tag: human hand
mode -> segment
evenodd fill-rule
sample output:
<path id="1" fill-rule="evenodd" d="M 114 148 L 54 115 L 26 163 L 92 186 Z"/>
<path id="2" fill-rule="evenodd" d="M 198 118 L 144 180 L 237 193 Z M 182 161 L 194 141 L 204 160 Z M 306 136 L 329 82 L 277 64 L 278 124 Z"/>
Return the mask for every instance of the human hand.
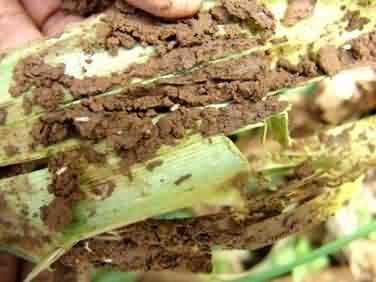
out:
<path id="1" fill-rule="evenodd" d="M 66 24 L 74 22 L 80 21 L 81 17 L 66 14 L 60 9 L 62 0 L 0 0 L 0 51 L 6 49 L 16 47 L 33 40 L 60 33 Z M 189 16 L 195 13 L 200 7 L 202 0 L 125 0 L 130 4 L 155 15 L 168 18 L 175 18 Z"/>
<path id="2" fill-rule="evenodd" d="M 21 282 L 25 279 L 32 269 L 32 264 L 27 262 L 22 261 L 11 255 L 10 254 L 0 253 L 0 282 Z M 32 282 L 56 282 L 55 278 L 53 273 L 47 271 L 42 274 L 35 280 Z"/>

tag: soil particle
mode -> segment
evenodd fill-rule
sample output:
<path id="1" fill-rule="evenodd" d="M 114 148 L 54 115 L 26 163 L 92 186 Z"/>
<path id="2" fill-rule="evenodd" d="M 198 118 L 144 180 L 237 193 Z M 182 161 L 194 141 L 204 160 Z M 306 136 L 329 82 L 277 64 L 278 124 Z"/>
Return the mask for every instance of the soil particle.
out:
<path id="1" fill-rule="evenodd" d="M 187 174 L 185 175 L 184 175 L 177 179 L 174 183 L 177 187 L 178 186 L 186 181 L 192 177 L 192 174 Z"/>
<path id="2" fill-rule="evenodd" d="M 17 154 L 19 151 L 18 147 L 14 145 L 10 144 L 7 145 L 3 147 L 4 151 L 8 157 L 11 157 Z"/>
<path id="3" fill-rule="evenodd" d="M 33 104 L 35 104 L 39 105 L 48 110 L 53 110 L 55 109 L 63 102 L 64 98 L 64 93 L 63 88 L 60 84 L 55 82 L 48 88 L 41 87 L 33 89 Z"/>
<path id="4" fill-rule="evenodd" d="M 0 126 L 3 125 L 7 124 L 6 123 L 8 113 L 6 109 L 0 109 Z"/>
<path id="5" fill-rule="evenodd" d="M 260 2 L 262 1 L 252 0 L 223 0 L 222 3 L 225 8 L 230 15 L 244 21 L 250 22 L 254 24 L 263 30 L 274 30 L 276 25 L 274 17 L 272 13 L 263 6 Z"/>
<path id="6" fill-rule="evenodd" d="M 335 46 L 332 45 L 328 45 L 323 47 L 319 50 L 318 59 L 318 63 L 322 70 L 326 73 L 330 75 L 333 75 L 340 71 L 343 67 L 343 66 L 340 60 L 339 55 Z"/>
<path id="7" fill-rule="evenodd" d="M 154 172 L 154 169 L 162 165 L 163 163 L 163 161 L 161 160 L 156 160 L 149 162 L 146 166 L 146 168 L 147 170 L 152 172 L 153 170 Z"/>
<path id="8" fill-rule="evenodd" d="M 47 225 L 50 230 L 56 231 L 60 231 L 66 226 L 73 222 L 73 216 L 70 201 L 62 197 L 56 197 L 48 206 L 44 206 L 40 208 L 41 214 L 41 218 L 46 225 Z"/>
<path id="9" fill-rule="evenodd" d="M 360 11 L 356 10 L 354 11 L 347 11 L 347 12 L 344 17 L 344 20 L 349 22 L 348 23 L 346 27 L 346 30 L 349 31 L 359 30 L 363 30 L 364 26 L 370 22 L 370 19 L 361 16 Z"/>
<path id="10" fill-rule="evenodd" d="M 64 227 L 72 222 L 73 218 L 72 211 L 72 206 L 75 201 L 82 199 L 83 195 L 80 189 L 80 169 L 79 164 L 80 154 L 77 152 L 71 152 L 67 153 L 60 153 L 49 160 L 49 171 L 52 176 L 52 180 L 48 187 L 48 191 L 56 197 L 48 206 L 41 207 L 41 218 L 50 229 L 54 231 L 59 231 Z"/>
<path id="11" fill-rule="evenodd" d="M 37 87 L 49 88 L 64 75 L 65 68 L 64 64 L 60 64 L 55 66 L 49 65 L 44 63 L 43 58 L 38 56 L 31 56 L 22 60 L 17 64 L 13 73 L 14 84 L 9 91 L 12 96 L 17 97 L 21 95 L 32 88 L 32 86 Z"/>
<path id="12" fill-rule="evenodd" d="M 300 21 L 307 18 L 311 17 L 313 14 L 317 0 L 288 0 L 288 5 L 283 21 L 284 25 L 288 26 L 292 26 L 296 24 Z"/>
<path id="13" fill-rule="evenodd" d="M 61 197 L 73 200 L 77 200 L 81 199 L 82 195 L 80 188 L 80 161 L 80 154 L 76 152 L 70 152 L 68 153 L 59 153 L 49 160 L 49 170 L 52 175 L 52 183 L 48 186 L 48 191 L 53 194 L 57 197 Z"/>

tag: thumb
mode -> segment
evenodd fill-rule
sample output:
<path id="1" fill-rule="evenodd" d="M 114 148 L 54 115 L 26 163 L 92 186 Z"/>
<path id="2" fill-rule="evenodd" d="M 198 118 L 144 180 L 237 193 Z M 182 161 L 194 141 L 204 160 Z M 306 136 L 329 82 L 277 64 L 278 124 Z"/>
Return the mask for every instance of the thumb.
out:
<path id="1" fill-rule="evenodd" d="M 179 18 L 191 16 L 197 12 L 201 6 L 202 0 L 125 0 L 130 4 L 141 9 L 146 11 L 156 16 L 167 18 Z"/>

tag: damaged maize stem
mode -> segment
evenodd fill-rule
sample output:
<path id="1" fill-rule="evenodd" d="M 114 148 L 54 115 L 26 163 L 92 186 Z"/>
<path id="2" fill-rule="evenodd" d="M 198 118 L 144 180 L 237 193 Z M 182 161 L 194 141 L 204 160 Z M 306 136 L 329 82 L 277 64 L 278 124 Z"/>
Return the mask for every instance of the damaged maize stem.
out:
<path id="1" fill-rule="evenodd" d="M 110 10 L 71 28 L 59 37 L 38 42 L 31 47 L 10 51 L 0 61 L 0 167 L 21 166 L 28 162 L 42 161 L 42 168 L 31 169 L 0 179 L 0 249 L 12 252 L 38 264 L 28 281 L 60 259 L 66 265 L 77 268 L 82 261 L 95 268 L 99 262 L 128 271 L 179 269 L 150 256 L 154 252 L 169 257 L 177 256 L 182 266 L 193 272 L 210 272 L 210 248 L 215 245 L 238 249 L 257 249 L 324 221 L 356 193 L 364 174 L 376 161 L 376 119 L 371 117 L 337 127 L 304 139 L 291 140 L 288 130 L 289 95 L 310 95 L 327 82 L 333 81 L 354 66 L 368 66 L 373 75 L 376 56 L 368 49 L 376 45 L 374 30 L 376 6 L 348 0 L 342 1 L 318 0 L 296 19 L 290 1 L 280 0 L 253 1 L 249 0 L 205 0 L 202 9 L 195 18 L 168 22 L 148 16 L 118 0 Z M 248 160 L 228 137 L 245 132 L 260 133 L 263 150 Z M 104 261 L 100 251 L 101 241 L 105 241 L 109 249 L 120 241 L 133 243 L 119 247 L 126 254 L 139 252 L 135 260 L 112 257 Z M 159 242 L 145 241 L 136 233 L 156 234 Z M 184 252 L 173 253 L 176 245 L 188 245 Z M 335 83 L 329 90 L 342 93 L 343 86 Z M 184 230 L 184 241 L 172 231 L 179 228 Z M 268 150 L 269 142 L 278 143 L 278 149 Z M 278 185 L 272 180 L 277 177 L 284 180 Z M 357 89 L 346 89 L 352 96 Z M 75 259 L 78 253 L 83 261 Z"/>

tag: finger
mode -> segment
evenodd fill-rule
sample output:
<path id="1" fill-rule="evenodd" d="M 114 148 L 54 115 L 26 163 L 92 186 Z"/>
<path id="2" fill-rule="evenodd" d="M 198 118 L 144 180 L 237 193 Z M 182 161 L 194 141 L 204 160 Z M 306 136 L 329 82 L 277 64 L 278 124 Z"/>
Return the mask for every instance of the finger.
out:
<path id="1" fill-rule="evenodd" d="M 202 0 L 127 0 L 128 3 L 134 6 L 144 10 L 154 15 L 166 18 L 178 18 L 191 16 L 196 13 L 199 9 L 201 5 Z"/>
<path id="2" fill-rule="evenodd" d="M 16 281 L 18 274 L 18 261 L 16 257 L 12 255 L 3 253 L 0 253 L 0 281 L 5 282 L 16 282 Z"/>
<path id="3" fill-rule="evenodd" d="M 55 280 L 54 273 L 49 271 L 44 271 L 34 279 L 33 278 L 32 282 L 54 282 Z M 28 275 L 32 270 L 33 269 L 33 265 L 32 264 L 28 262 L 24 262 L 23 266 L 22 267 L 21 277 L 20 281 L 24 281 Z"/>
<path id="4" fill-rule="evenodd" d="M 27 14 L 19 2 L 15 0 L 0 0 L 0 50 L 14 47 L 32 40 L 37 39 L 41 37 L 41 35 L 37 28 L 33 23 L 31 19 Z"/>
<path id="5" fill-rule="evenodd" d="M 25 9 L 36 25 L 40 28 L 44 25 L 48 18 L 57 12 L 61 5 L 61 0 L 20 0 L 23 5 Z"/>
<path id="6" fill-rule="evenodd" d="M 24 6 L 31 18 L 32 18 L 44 35 L 55 35 L 61 33 L 66 25 L 73 22 L 76 22 L 82 19 L 81 17 L 70 15 L 68 15 L 61 11 L 62 0 L 21 0 Z"/>
<path id="7" fill-rule="evenodd" d="M 47 20 L 41 28 L 42 33 L 45 35 L 50 36 L 59 34 L 64 31 L 64 28 L 69 24 L 81 21 L 82 19 L 81 17 L 73 15 L 66 14 L 66 13 L 60 10 L 59 10 Z"/>

